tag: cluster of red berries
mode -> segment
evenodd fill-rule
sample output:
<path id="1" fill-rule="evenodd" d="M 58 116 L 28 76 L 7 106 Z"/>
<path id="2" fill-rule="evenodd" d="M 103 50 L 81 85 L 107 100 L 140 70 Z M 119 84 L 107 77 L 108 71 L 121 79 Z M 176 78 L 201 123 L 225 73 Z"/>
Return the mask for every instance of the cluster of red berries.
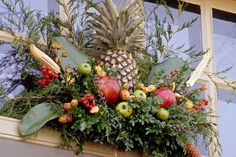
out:
<path id="1" fill-rule="evenodd" d="M 202 99 L 198 104 L 198 106 L 203 106 L 203 105 L 207 106 L 208 104 L 208 100 L 204 99 Z"/>
<path id="2" fill-rule="evenodd" d="M 42 87 L 46 87 L 47 85 L 51 83 L 51 78 L 53 78 L 58 79 L 59 77 L 59 75 L 53 72 L 49 67 L 44 66 L 43 65 L 40 69 L 43 75 L 44 75 L 44 79 L 40 79 L 38 80 L 38 84 L 42 86 Z"/>
<path id="3" fill-rule="evenodd" d="M 208 105 L 208 100 L 204 99 L 202 99 L 198 104 L 198 105 L 194 107 L 193 111 L 195 111 L 199 110 L 204 111 L 205 109 L 205 107 L 203 107 Z"/>
<path id="4" fill-rule="evenodd" d="M 94 96 L 91 94 L 87 94 L 79 100 L 81 100 L 81 101 L 88 110 L 89 108 L 89 110 L 96 106 L 96 104 L 94 100 Z"/>

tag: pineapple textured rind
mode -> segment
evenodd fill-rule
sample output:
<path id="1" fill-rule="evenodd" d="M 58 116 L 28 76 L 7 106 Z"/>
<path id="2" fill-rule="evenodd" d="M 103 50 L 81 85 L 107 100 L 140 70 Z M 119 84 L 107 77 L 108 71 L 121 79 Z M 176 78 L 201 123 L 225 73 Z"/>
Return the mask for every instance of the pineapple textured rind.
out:
<path id="1" fill-rule="evenodd" d="M 121 84 L 129 82 L 132 88 L 134 80 L 138 73 L 135 60 L 135 54 L 134 52 L 141 49 L 143 45 L 144 39 L 142 26 L 143 22 L 142 9 L 142 4 L 138 1 L 131 2 L 127 1 L 123 1 L 123 5 L 119 8 L 114 4 L 112 0 L 103 0 L 102 6 L 96 4 L 91 7 L 97 11 L 97 13 L 89 13 L 91 18 L 89 21 L 91 32 L 94 33 L 89 35 L 91 39 L 88 46 L 93 48 L 102 50 L 107 53 L 100 55 L 100 65 L 105 66 L 109 68 L 116 68 L 118 71 L 118 78 Z"/>

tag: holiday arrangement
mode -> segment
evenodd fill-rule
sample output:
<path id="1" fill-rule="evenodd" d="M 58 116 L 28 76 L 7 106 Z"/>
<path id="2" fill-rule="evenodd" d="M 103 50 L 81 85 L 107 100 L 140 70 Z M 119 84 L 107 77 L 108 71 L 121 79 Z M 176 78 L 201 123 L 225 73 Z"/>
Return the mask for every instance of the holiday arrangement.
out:
<path id="1" fill-rule="evenodd" d="M 24 91 L 17 97 L 6 100 L 6 104 L 1 110 L 1 114 L 18 118 L 22 118 L 19 131 L 22 136 L 30 136 L 46 125 L 61 132 L 63 147 L 70 147 L 73 140 L 76 144 L 76 153 L 82 153 L 84 141 L 91 141 L 101 144 L 108 143 L 124 151 L 138 151 L 147 155 L 158 157 L 165 156 L 181 156 L 197 157 L 202 155 L 195 144 L 198 135 L 202 135 L 217 146 L 217 134 L 214 124 L 207 120 L 215 114 L 210 111 L 208 98 L 201 98 L 201 94 L 206 90 L 205 86 L 193 89 L 186 84 L 191 70 L 188 63 L 177 57 L 166 55 L 159 51 L 164 61 L 157 63 L 157 57 L 149 53 L 148 49 L 144 49 L 144 40 L 143 23 L 144 19 L 142 1 L 126 2 L 118 8 L 111 0 L 103 0 L 101 4 L 88 1 L 86 8 L 86 15 L 87 29 L 82 33 L 88 40 L 82 48 L 76 41 L 80 35 L 69 28 L 71 36 L 62 36 L 60 30 L 49 30 L 47 38 L 47 48 L 33 40 L 26 43 L 20 39 L 16 40 L 18 45 L 22 45 L 26 49 L 23 49 L 31 58 L 33 75 L 31 82 L 31 88 Z M 54 27 L 57 22 L 66 28 L 70 23 L 64 23 L 50 14 L 44 22 L 44 26 Z M 160 35 L 169 36 L 159 30 L 157 41 L 162 41 Z M 67 6 L 73 7 L 74 2 L 71 1 Z M 190 26 L 192 22 L 186 23 L 185 27 Z M 168 34 L 173 33 L 170 26 Z M 76 20 L 72 16 L 70 21 Z M 162 25 L 157 20 L 156 24 Z"/>

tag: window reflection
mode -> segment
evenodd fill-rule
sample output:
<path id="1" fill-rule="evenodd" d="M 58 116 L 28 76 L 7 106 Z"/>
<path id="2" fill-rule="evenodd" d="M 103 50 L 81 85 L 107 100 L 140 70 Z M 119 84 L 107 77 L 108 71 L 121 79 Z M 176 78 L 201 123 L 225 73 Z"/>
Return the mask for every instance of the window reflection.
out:
<path id="1" fill-rule="evenodd" d="M 24 65 L 17 63 L 19 64 L 15 64 L 20 61 L 19 57 L 15 52 L 10 43 L 0 41 L 0 52 L 1 50 L 0 57 L 0 62 L 1 60 L 0 67 L 0 80 L 1 86 L 3 86 L 5 91 L 9 93 L 8 97 L 13 97 L 19 94 L 24 88 L 21 84 L 21 75 L 19 71 L 18 70 Z M 1 108 L 1 104 L 0 106 Z"/>
<path id="2" fill-rule="evenodd" d="M 223 76 L 227 77 L 231 79 L 236 79 L 236 14 L 234 14 L 226 12 L 213 9 L 213 17 L 214 15 L 213 21 L 214 41 L 215 59 L 217 72 L 220 72 L 232 66 L 232 67 L 233 68 L 226 72 L 221 74 L 221 76 Z"/>
<path id="3" fill-rule="evenodd" d="M 25 6 L 23 7 L 30 7 L 30 10 L 39 11 L 40 11 L 43 16 L 49 15 L 47 14 L 52 11 L 53 11 L 57 14 L 58 14 L 59 8 L 57 2 L 56 2 L 57 0 L 24 0 L 22 1 Z M 4 2 L 0 1 L 0 29 L 3 24 L 6 23 L 10 26 L 13 26 L 3 17 L 8 17 L 10 15 L 7 8 L 6 7 L 3 3 Z M 22 10 L 20 10 L 19 3 L 19 1 L 16 6 L 17 13 L 20 15 L 17 17 L 21 17 Z M 13 3 L 14 4 L 9 6 L 13 6 L 16 1 L 17 0 L 11 0 L 9 1 L 5 1 L 9 3 L 9 4 Z M 15 32 L 16 30 L 17 32 L 17 28 L 13 28 Z M 24 22 L 22 21 L 16 21 L 19 22 Z M 16 18 L 15 16 L 14 18 Z"/>
<path id="4" fill-rule="evenodd" d="M 152 2 L 155 2 L 151 0 L 147 2 L 144 2 L 146 15 L 149 17 L 147 27 L 150 28 L 146 32 L 150 34 L 155 33 L 155 14 L 159 16 L 158 17 L 167 27 L 167 23 L 171 24 L 174 29 L 175 30 L 184 23 L 192 20 L 196 18 L 198 19 L 193 23 L 191 27 L 184 29 L 181 31 L 175 34 L 168 44 L 169 45 L 168 47 L 172 49 L 172 50 L 183 45 L 183 48 L 179 51 L 178 51 L 177 55 L 182 58 L 189 61 L 198 60 L 198 62 L 201 58 L 201 57 L 194 59 L 190 57 L 183 53 L 182 52 L 192 46 L 194 46 L 194 50 L 199 51 L 203 50 L 202 49 L 201 24 L 200 7 L 200 6 L 195 5 L 191 4 L 188 4 L 186 9 L 184 11 L 180 17 L 178 17 L 178 2 L 176 1 L 169 1 L 167 0 L 167 5 L 169 6 L 170 10 L 172 13 L 175 20 L 174 24 L 170 18 L 167 14 L 164 7 L 163 6 L 159 6 L 156 4 Z M 199 62 L 192 64 L 195 68 L 198 63 Z M 156 8 L 155 11 L 154 10 L 153 12 L 154 8 Z"/>
<path id="5" fill-rule="evenodd" d="M 223 90 L 219 90 L 218 110 L 219 118 L 219 128 L 220 138 L 220 142 L 222 145 L 222 157 L 231 157 L 236 156 L 235 147 L 236 140 L 235 136 L 236 128 L 235 124 L 236 118 L 236 93 L 233 93 L 229 91 Z"/>

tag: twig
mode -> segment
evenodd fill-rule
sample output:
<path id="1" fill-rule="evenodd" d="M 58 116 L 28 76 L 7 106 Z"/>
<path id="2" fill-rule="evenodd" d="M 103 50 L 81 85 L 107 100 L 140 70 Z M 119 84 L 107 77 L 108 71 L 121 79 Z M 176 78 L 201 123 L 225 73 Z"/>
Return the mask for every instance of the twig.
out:
<path id="1" fill-rule="evenodd" d="M 54 99 L 58 97 L 59 96 L 34 96 L 30 97 L 20 96 L 21 97 L 12 98 L 9 100 L 13 100 L 26 99 Z"/>

